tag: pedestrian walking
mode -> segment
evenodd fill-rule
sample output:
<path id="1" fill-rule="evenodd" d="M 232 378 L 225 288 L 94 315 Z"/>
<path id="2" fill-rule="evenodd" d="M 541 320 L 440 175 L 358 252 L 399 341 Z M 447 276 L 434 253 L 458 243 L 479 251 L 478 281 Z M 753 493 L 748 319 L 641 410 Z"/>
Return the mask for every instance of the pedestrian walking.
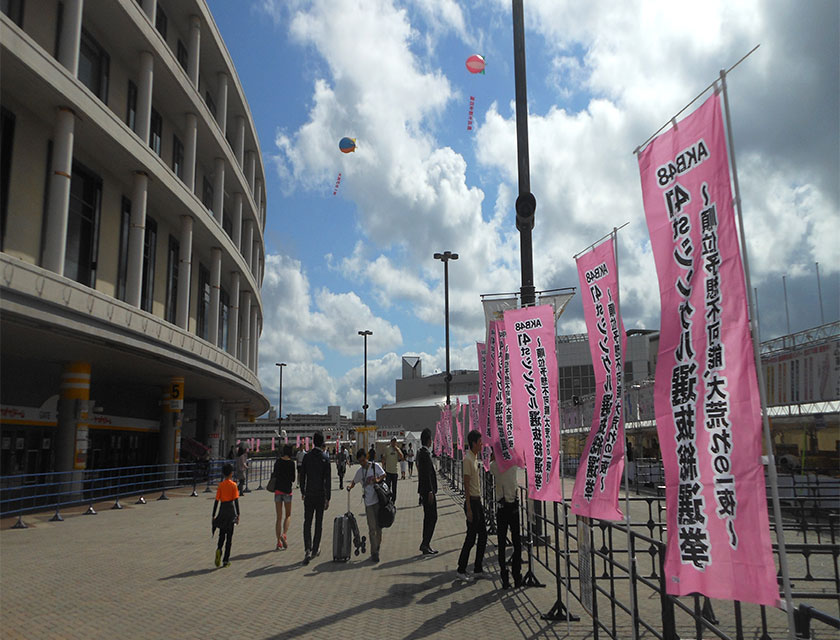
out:
<path id="1" fill-rule="evenodd" d="M 429 428 L 425 428 L 421 434 L 421 447 L 418 452 L 417 457 L 418 483 L 418 492 L 424 513 L 422 536 L 419 550 L 425 555 L 433 555 L 439 553 L 431 547 L 431 541 L 438 517 L 436 500 L 437 484 L 437 476 L 434 469 L 429 448 L 431 444 L 431 432 Z"/>
<path id="2" fill-rule="evenodd" d="M 376 454 L 375 445 L 371 444 L 370 448 L 367 455 L 369 461 L 371 462 L 375 462 L 376 460 Z"/>
<path id="3" fill-rule="evenodd" d="M 415 454 L 412 443 L 409 443 L 407 453 L 406 451 L 406 456 L 408 464 L 408 476 L 410 479 L 413 475 L 413 471 L 415 458 Z"/>
<path id="4" fill-rule="evenodd" d="M 396 438 L 392 437 L 388 446 L 383 454 L 385 471 L 387 479 L 386 481 L 391 490 L 394 502 L 396 505 L 397 497 L 397 486 L 399 467 L 399 463 L 404 457 L 397 444 Z"/>
<path id="5" fill-rule="evenodd" d="M 304 503 L 304 539 L 305 555 L 303 564 L 308 565 L 312 557 L 317 557 L 320 553 L 320 544 L 322 532 L 323 513 L 328 508 L 331 489 L 330 466 L 329 456 L 323 451 L 324 437 L 321 431 L 316 431 L 313 436 L 314 447 L 304 456 L 301 483 L 301 490 Z M 315 520 L 314 538 L 312 534 L 312 525 L 313 515 Z"/>
<path id="6" fill-rule="evenodd" d="M 379 501 L 378 496 L 374 488 L 374 483 L 380 483 L 385 479 L 386 475 L 382 467 L 373 460 L 369 460 L 367 452 L 362 448 L 357 451 L 356 457 L 361 467 L 356 472 L 353 479 L 347 487 L 348 493 L 356 484 L 362 484 L 365 508 L 369 531 L 369 537 L 371 552 L 371 561 L 375 563 L 379 562 L 379 554 L 382 538 L 382 530 L 378 523 Z"/>
<path id="7" fill-rule="evenodd" d="M 342 445 L 340 450 L 336 457 L 336 464 L 339 481 L 339 488 L 343 490 L 343 481 L 348 461 L 348 456 L 345 445 Z"/>
<path id="8" fill-rule="evenodd" d="M 463 582 L 470 582 L 483 575 L 483 557 L 486 545 L 487 535 L 484 512 L 481 502 L 479 467 L 479 456 L 482 445 L 481 433 L 475 429 L 468 433 L 468 443 L 469 449 L 463 459 L 463 473 L 465 497 L 464 507 L 467 525 L 466 536 L 459 556 L 456 577 Z M 476 550 L 473 575 L 468 574 L 466 570 L 471 550 L 475 544 Z"/>
<path id="9" fill-rule="evenodd" d="M 239 496 L 237 485 L 232 481 L 233 467 L 230 463 L 225 463 L 222 467 L 223 480 L 218 484 L 213 509 L 211 524 L 211 533 L 219 528 L 219 537 L 218 544 L 215 554 L 215 566 L 218 567 L 223 563 L 224 568 L 230 566 L 230 556 L 234 526 L 240 522 L 240 513 L 238 500 Z M 222 558 L 222 551 L 224 545 L 224 558 Z"/>
<path id="10" fill-rule="evenodd" d="M 407 469 L 407 461 L 405 457 L 405 456 L 404 452 L 403 455 L 404 456 L 400 461 L 400 468 L 401 480 L 405 480 L 406 479 Z"/>
<path id="11" fill-rule="evenodd" d="M 275 463 L 273 473 L 275 477 L 275 486 L 274 499 L 276 514 L 275 530 L 277 539 L 277 549 L 288 548 L 287 533 L 289 528 L 292 508 L 292 494 L 295 477 L 296 465 L 292 457 L 293 449 L 291 445 L 285 444 L 282 449 L 282 453 Z M 285 510 L 285 517 L 282 515 Z"/>
<path id="12" fill-rule="evenodd" d="M 522 583 L 521 532 L 519 510 L 517 476 L 517 467 L 513 465 L 503 472 L 499 468 L 494 455 L 491 454 L 490 470 L 494 477 L 498 541 L 498 554 L 501 576 L 502 589 L 509 589 L 510 585 L 506 558 L 507 532 L 510 531 L 513 549 L 512 566 L 515 587 L 520 587 Z"/>
<path id="13" fill-rule="evenodd" d="M 246 486 L 246 476 L 248 467 L 247 456 L 247 452 L 241 444 L 238 448 L 235 464 L 236 475 L 238 486 L 239 495 L 242 495 Z"/>
<path id="14" fill-rule="evenodd" d="M 296 455 L 297 472 L 298 482 L 298 487 L 301 487 L 303 472 L 303 461 L 306 454 L 302 446 L 299 446 Z"/>

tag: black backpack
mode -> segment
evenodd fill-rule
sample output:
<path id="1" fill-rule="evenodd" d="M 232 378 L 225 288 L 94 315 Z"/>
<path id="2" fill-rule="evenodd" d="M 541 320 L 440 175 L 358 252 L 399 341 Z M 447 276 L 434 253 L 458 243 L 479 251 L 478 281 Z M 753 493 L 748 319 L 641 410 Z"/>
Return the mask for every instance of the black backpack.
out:
<path id="1" fill-rule="evenodd" d="M 381 528 L 387 528 L 391 526 L 395 520 L 396 508 L 390 487 L 383 483 L 374 481 L 373 486 L 376 494 L 379 500 L 379 509 L 377 515 L 377 522 Z M 375 462 L 372 466 L 374 476 L 375 478 Z"/>

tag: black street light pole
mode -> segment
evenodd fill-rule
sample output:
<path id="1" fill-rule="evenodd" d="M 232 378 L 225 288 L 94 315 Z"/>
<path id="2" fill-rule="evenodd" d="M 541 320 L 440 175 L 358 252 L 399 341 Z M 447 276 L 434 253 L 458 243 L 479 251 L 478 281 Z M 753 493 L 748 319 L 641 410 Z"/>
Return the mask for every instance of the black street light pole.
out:
<path id="1" fill-rule="evenodd" d="M 275 363 L 279 369 L 280 375 L 279 383 L 278 404 L 278 437 L 282 435 L 281 429 L 282 411 L 282 391 L 283 371 L 283 367 L 288 365 L 285 363 Z"/>
<path id="2" fill-rule="evenodd" d="M 450 370 L 449 317 L 448 275 L 448 264 L 449 260 L 458 260 L 458 254 L 447 251 L 443 253 L 435 253 L 433 257 L 437 260 L 441 260 L 444 265 L 444 282 L 445 304 L 445 346 L 446 368 L 445 379 L 446 397 L 446 410 L 451 416 L 450 385 L 452 377 Z M 452 466 L 450 477 L 450 487 L 455 488 L 454 458 L 450 461 Z M 450 421 L 450 432 L 449 437 L 453 438 L 452 429 L 452 421 Z"/>
<path id="3" fill-rule="evenodd" d="M 365 449 L 367 449 L 368 442 L 367 427 L 367 411 L 368 407 L 367 396 L 367 340 L 368 336 L 373 335 L 373 332 L 369 330 L 358 331 L 359 335 L 363 336 L 364 342 L 364 403 L 363 407 L 364 413 L 364 420 L 363 429 L 365 444 Z M 357 439 L 357 446 L 358 444 L 358 437 Z"/>

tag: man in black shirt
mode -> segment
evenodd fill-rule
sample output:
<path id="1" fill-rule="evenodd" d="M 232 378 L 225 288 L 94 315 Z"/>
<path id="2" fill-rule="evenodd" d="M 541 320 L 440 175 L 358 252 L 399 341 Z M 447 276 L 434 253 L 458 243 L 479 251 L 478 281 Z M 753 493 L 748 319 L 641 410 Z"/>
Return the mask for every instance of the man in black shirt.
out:
<path id="1" fill-rule="evenodd" d="M 303 564 L 307 565 L 313 557 L 319 555 L 324 510 L 328 508 L 331 489 L 330 464 L 328 455 L 323 451 L 324 439 L 322 432 L 318 431 L 313 434 L 314 448 L 305 455 L 303 462 L 300 480 L 302 497 L 304 501 L 304 538 L 305 556 Z M 315 518 L 315 531 L 313 540 L 311 529 L 313 514 Z"/>
<path id="2" fill-rule="evenodd" d="M 437 491 L 437 479 L 429 448 L 431 444 L 431 430 L 427 428 L 421 432 L 421 446 L 417 454 L 418 491 L 424 511 L 423 531 L 420 551 L 425 555 L 433 555 L 439 553 L 430 546 L 437 519 L 437 509 L 435 495 Z"/>
<path id="3" fill-rule="evenodd" d="M 343 479 L 346 471 L 346 467 L 348 460 L 348 456 L 345 445 L 342 445 L 341 448 L 336 457 L 336 462 L 337 472 L 339 480 L 339 488 L 343 490 Z"/>

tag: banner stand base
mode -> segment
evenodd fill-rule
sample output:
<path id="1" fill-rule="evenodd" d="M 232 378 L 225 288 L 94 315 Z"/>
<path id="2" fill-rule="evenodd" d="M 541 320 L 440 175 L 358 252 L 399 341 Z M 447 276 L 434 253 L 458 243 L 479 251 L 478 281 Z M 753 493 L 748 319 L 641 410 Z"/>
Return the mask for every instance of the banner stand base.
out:
<path id="1" fill-rule="evenodd" d="M 525 587 L 535 587 L 542 588 L 546 586 L 545 584 L 539 582 L 534 573 L 529 569 L 523 577 L 522 584 Z"/>
<path id="2" fill-rule="evenodd" d="M 541 614 L 541 619 L 551 621 L 563 621 L 576 622 L 580 620 L 579 617 L 574 615 L 569 612 L 561 600 L 557 599 L 547 614 Z"/>

